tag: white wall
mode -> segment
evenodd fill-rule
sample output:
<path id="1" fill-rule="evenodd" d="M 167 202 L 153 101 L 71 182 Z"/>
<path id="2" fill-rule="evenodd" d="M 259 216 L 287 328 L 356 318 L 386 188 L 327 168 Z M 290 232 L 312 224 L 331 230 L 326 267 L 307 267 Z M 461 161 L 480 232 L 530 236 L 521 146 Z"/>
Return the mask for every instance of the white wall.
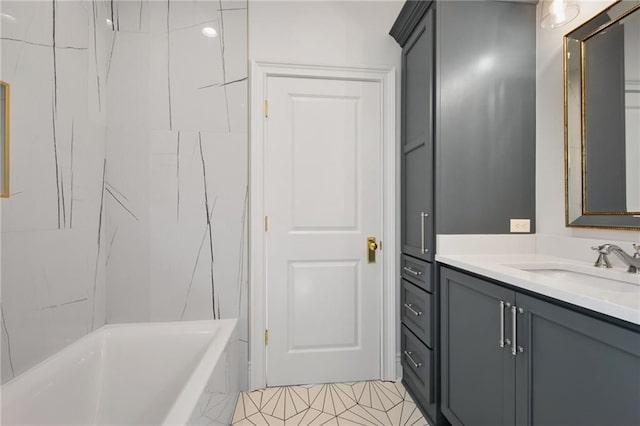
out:
<path id="1" fill-rule="evenodd" d="M 564 168 L 564 129 L 562 51 L 563 36 L 614 2 L 609 0 L 576 1 L 580 8 L 580 14 L 575 20 L 560 28 L 552 30 L 541 29 L 538 21 L 537 32 L 536 145 L 536 175 L 537 233 L 573 237 L 638 242 L 640 233 L 631 231 L 599 230 L 572 228 L 565 227 Z M 540 17 L 540 8 L 542 3 L 538 3 L 538 20 Z"/>
<path id="2" fill-rule="evenodd" d="M 93 31 L 94 15 L 98 21 L 105 21 L 106 3 L 55 2 L 55 20 L 52 2 L 2 1 L 1 79 L 11 84 L 11 197 L 0 201 L 2 213 L 2 303 L 2 383 L 7 381 L 92 330 L 101 326 L 105 322 L 104 215 L 102 208 L 102 190 L 105 138 L 104 84 L 99 82 L 106 74 L 106 31 L 100 27 Z M 55 27 L 55 50 L 53 33 Z"/>

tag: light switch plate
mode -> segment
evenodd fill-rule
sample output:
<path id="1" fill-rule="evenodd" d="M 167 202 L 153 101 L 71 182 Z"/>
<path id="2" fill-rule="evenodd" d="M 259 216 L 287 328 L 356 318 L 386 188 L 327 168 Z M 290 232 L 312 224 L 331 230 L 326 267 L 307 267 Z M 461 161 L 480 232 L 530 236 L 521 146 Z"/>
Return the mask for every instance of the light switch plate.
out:
<path id="1" fill-rule="evenodd" d="M 529 233 L 530 231 L 530 219 L 510 219 L 510 232 L 513 233 Z"/>

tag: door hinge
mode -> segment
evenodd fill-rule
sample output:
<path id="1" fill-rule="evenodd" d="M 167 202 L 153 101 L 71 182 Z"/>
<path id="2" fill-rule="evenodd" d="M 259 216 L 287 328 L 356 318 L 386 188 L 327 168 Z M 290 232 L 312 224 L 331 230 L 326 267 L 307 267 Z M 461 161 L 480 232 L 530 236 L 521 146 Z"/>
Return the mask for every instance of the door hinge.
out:
<path id="1" fill-rule="evenodd" d="M 263 111 L 264 109 L 264 114 L 265 118 L 269 116 L 269 105 L 267 100 L 264 101 L 264 106 Z"/>
<path id="2" fill-rule="evenodd" d="M 269 333 L 268 330 L 265 330 L 265 336 L 264 338 L 265 346 L 268 346 L 269 337 Z"/>
<path id="3" fill-rule="evenodd" d="M 269 225 L 268 216 L 265 216 L 264 219 L 264 228 L 265 232 L 268 232 Z"/>

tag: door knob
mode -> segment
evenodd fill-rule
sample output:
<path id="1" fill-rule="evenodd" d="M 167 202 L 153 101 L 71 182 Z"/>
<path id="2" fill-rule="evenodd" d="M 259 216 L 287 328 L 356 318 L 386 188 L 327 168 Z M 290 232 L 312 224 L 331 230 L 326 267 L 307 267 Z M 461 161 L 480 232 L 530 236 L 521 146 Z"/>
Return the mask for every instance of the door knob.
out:
<path id="1" fill-rule="evenodd" d="M 376 250 L 378 249 L 378 245 L 375 237 L 368 237 L 367 240 L 367 253 L 368 263 L 376 263 Z"/>

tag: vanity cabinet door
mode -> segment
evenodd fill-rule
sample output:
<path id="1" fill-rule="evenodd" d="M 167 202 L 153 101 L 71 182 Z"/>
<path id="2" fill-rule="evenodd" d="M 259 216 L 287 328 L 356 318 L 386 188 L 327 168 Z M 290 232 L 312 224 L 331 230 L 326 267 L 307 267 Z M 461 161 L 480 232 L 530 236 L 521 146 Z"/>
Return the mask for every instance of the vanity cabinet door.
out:
<path id="1" fill-rule="evenodd" d="M 640 333 L 541 300 L 518 293 L 515 304 L 525 312 L 518 315 L 518 345 L 524 349 L 516 357 L 516 392 L 517 396 L 516 417 L 518 425 L 610 425 L 623 426 L 640 425 Z"/>
<path id="2" fill-rule="evenodd" d="M 513 291 L 446 268 L 441 268 L 442 386 L 442 411 L 453 425 L 513 425 L 515 417 L 515 357 L 511 353 L 509 346 L 499 347 L 501 324 L 504 323 L 504 338 L 511 335 L 509 316 L 507 306 L 501 311 L 501 302 L 513 304 L 515 296 Z"/>
<path id="3" fill-rule="evenodd" d="M 430 8 L 416 27 L 403 49 L 402 58 L 402 108 L 401 185 L 402 189 L 401 204 L 402 252 L 424 260 L 432 260 L 434 251 L 433 218 L 433 108 L 434 74 L 434 9 Z"/>

